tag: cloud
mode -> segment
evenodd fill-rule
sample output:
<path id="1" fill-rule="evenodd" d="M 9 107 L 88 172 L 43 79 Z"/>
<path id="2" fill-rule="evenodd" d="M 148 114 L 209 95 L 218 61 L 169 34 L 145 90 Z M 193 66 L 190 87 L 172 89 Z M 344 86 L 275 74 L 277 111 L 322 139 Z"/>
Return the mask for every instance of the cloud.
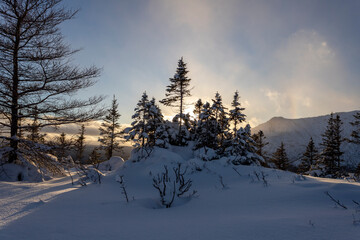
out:
<path id="1" fill-rule="evenodd" d="M 189 75 L 192 79 L 191 86 L 195 87 L 192 91 L 193 96 L 185 101 L 193 104 L 199 97 L 205 101 L 211 101 L 217 91 L 222 95 L 224 104 L 230 105 L 235 90 L 239 91 L 242 105 L 246 107 L 245 114 L 250 118 L 262 123 L 275 115 L 294 118 L 320 115 L 334 111 L 342 111 L 353 110 L 359 107 L 360 97 L 354 73 L 346 65 L 340 48 L 328 32 L 319 30 L 326 29 L 329 24 L 321 27 L 316 21 L 330 15 L 319 16 L 317 11 L 307 11 L 316 7 L 322 9 L 324 4 L 297 3 L 258 1 L 177 1 L 155 0 L 138 4 L 132 1 L 111 1 L 118 7 L 93 1 L 93 5 L 86 4 L 86 9 L 95 6 L 90 20 L 102 29 L 98 32 L 90 30 L 86 21 L 86 30 L 92 34 L 79 37 L 80 40 L 92 41 L 91 50 L 99 49 L 84 61 L 103 60 L 104 72 L 102 90 L 111 94 L 115 93 L 119 99 L 123 122 L 130 122 L 133 110 L 143 91 L 159 100 L 165 96 L 165 88 L 169 83 L 168 78 L 174 75 L 177 61 L 182 55 L 188 64 Z M 161 107 L 165 116 L 173 116 L 178 109 Z M 79 27 L 74 26 L 74 33 L 80 34 Z M 101 37 L 100 41 L 93 36 L 97 34 Z M 95 16 L 97 12 L 104 15 Z"/>
<path id="2" fill-rule="evenodd" d="M 274 53 L 274 58 L 269 67 L 270 71 L 267 80 L 269 89 L 265 92 L 265 96 L 275 103 L 277 112 L 280 112 L 288 117 L 292 117 L 296 118 L 304 116 L 311 116 L 328 113 L 332 111 L 345 111 L 344 106 L 347 106 L 347 110 L 352 110 L 356 108 L 355 99 L 360 99 L 356 96 L 348 95 L 346 89 L 350 87 L 348 83 L 350 78 L 345 67 L 341 61 L 337 56 L 336 49 L 328 44 L 325 38 L 315 31 L 311 30 L 299 30 L 290 36 Z"/>

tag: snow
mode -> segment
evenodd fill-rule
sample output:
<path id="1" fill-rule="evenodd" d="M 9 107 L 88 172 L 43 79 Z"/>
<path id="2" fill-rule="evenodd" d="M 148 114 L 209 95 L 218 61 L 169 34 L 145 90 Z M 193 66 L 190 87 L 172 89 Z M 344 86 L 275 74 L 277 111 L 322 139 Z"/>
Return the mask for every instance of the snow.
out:
<path id="1" fill-rule="evenodd" d="M 0 240 L 25 239 L 29 240 L 54 239 L 177 239 L 330 239 L 360 239 L 360 225 L 353 224 L 354 219 L 360 219 L 360 214 L 352 200 L 360 202 L 360 184 L 343 180 L 332 180 L 298 175 L 287 172 L 255 166 L 232 166 L 226 158 L 205 162 L 193 156 L 191 148 L 171 147 L 167 149 L 156 148 L 148 158 L 135 162 L 127 161 L 116 170 L 105 173 L 101 184 L 91 184 L 85 187 L 72 186 L 69 177 L 58 178 L 40 183 L 0 182 Z M 152 178 L 163 171 L 165 164 L 169 169 L 169 174 L 178 163 L 182 164 L 182 169 L 188 167 L 186 178 L 190 178 L 193 183 L 190 191 L 197 190 L 196 194 L 192 197 L 177 198 L 172 208 L 161 207 L 158 191 L 152 185 Z M 119 184 L 115 179 L 122 174 L 130 201 L 127 204 Z M 324 192 L 328 192 L 346 206 L 347 210 L 336 205 Z M 264 175 L 267 185 L 262 179 Z"/>
<path id="2" fill-rule="evenodd" d="M 113 171 L 119 169 L 124 163 L 124 159 L 118 156 L 112 156 L 109 160 L 102 162 L 99 165 L 99 170 L 102 171 Z"/>

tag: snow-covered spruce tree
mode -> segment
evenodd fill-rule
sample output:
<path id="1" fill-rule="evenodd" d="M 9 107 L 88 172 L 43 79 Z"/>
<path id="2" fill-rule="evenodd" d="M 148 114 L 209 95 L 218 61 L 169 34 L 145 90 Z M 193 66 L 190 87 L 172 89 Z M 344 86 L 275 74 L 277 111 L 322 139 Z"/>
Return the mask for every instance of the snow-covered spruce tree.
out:
<path id="1" fill-rule="evenodd" d="M 195 127 L 194 124 L 195 124 L 191 117 L 189 113 L 185 114 L 183 114 L 182 119 L 183 123 L 181 127 L 181 133 L 182 139 L 184 144 L 190 140 L 192 140 L 194 136 Z M 180 120 L 180 114 L 177 114 L 172 120 L 177 126 Z M 171 139 L 171 141 L 170 142 L 176 145 L 177 141 L 176 137 L 175 139 Z"/>
<path id="2" fill-rule="evenodd" d="M 311 167 L 315 165 L 315 164 L 319 158 L 319 154 L 312 137 L 311 137 L 304 153 L 301 159 L 301 163 L 298 170 L 300 173 L 304 173 L 309 171 Z"/>
<path id="3" fill-rule="evenodd" d="M 337 114 L 335 118 L 331 112 L 326 129 L 322 137 L 322 143 L 320 144 L 323 148 L 322 149 L 321 155 L 318 161 L 316 168 L 321 171 L 319 174 L 320 176 L 339 177 L 341 174 L 341 163 L 342 161 L 341 157 L 343 153 L 341 150 L 341 144 L 343 140 L 341 136 L 342 129 L 341 128 L 342 122 Z"/>
<path id="4" fill-rule="evenodd" d="M 255 143 L 253 139 L 251 137 L 251 128 L 249 124 L 247 124 L 244 128 L 240 127 L 237 131 L 234 137 L 233 137 L 231 146 L 226 149 L 226 150 L 233 159 L 232 162 L 233 164 L 238 165 L 240 164 L 245 165 L 255 164 L 258 165 L 263 164 L 263 160 L 262 157 L 257 154 L 256 153 L 256 148 L 254 147 Z"/>
<path id="5" fill-rule="evenodd" d="M 150 148 L 157 145 L 162 147 L 166 147 L 166 145 L 164 141 L 158 141 L 158 138 L 161 138 L 161 140 L 165 140 L 166 133 L 161 132 L 167 130 L 163 128 L 164 122 L 163 116 L 161 110 L 156 104 L 155 98 L 151 98 L 153 99 L 147 103 L 149 104 L 146 104 L 146 111 L 148 115 L 148 117 L 145 130 L 148 136 L 148 140 L 147 144 Z"/>
<path id="6" fill-rule="evenodd" d="M 0 125 L 8 129 L 9 135 L 1 137 L 7 140 L 10 147 L 6 162 L 27 165 L 38 165 L 35 161 L 41 161 L 40 156 L 47 157 L 41 154 L 45 147 L 35 146 L 28 146 L 31 142 L 19 138 L 20 129 L 28 127 L 19 125 L 20 118 L 30 121 L 35 118 L 34 111 L 35 107 L 40 128 L 46 126 L 56 126 L 71 123 L 85 122 L 97 118 L 102 115 L 102 111 L 94 108 L 102 99 L 102 97 L 93 97 L 86 100 L 81 100 L 67 97 L 70 95 L 74 96 L 77 91 L 91 86 L 95 83 L 94 78 L 98 77 L 100 70 L 95 67 L 82 69 L 68 61 L 77 50 L 71 50 L 69 46 L 64 43 L 59 26 L 63 22 L 70 19 L 75 15 L 77 11 L 68 11 L 62 7 L 61 0 L 0 0 L 0 74 L 1 78 L 0 85 L 0 115 L 5 121 L 0 121 Z M 35 154 L 29 154 L 30 149 Z"/>
<path id="7" fill-rule="evenodd" d="M 124 138 L 128 141 L 130 140 L 134 142 L 133 146 L 139 150 L 140 150 L 140 154 L 139 159 L 147 156 L 151 153 L 152 149 L 155 145 L 162 147 L 167 147 L 168 142 L 168 137 L 167 128 L 164 124 L 163 116 L 159 107 L 155 103 L 154 97 L 150 102 L 148 99 L 148 95 L 144 92 L 141 99 L 135 108 L 135 113 L 132 117 L 134 121 L 131 123 L 131 127 L 125 129 L 124 131 L 127 135 Z"/>
<path id="8" fill-rule="evenodd" d="M 217 134 L 218 132 L 216 128 L 217 126 L 216 120 L 213 113 L 212 109 L 209 103 L 207 101 L 203 106 L 202 111 L 201 109 L 200 119 L 197 126 L 196 132 L 196 136 L 194 150 L 198 150 L 202 151 L 203 160 L 211 160 L 217 157 L 215 154 L 215 150 L 217 147 Z"/>
<path id="9" fill-rule="evenodd" d="M 245 110 L 245 108 L 240 107 L 241 105 L 239 101 L 239 95 L 238 91 L 236 91 L 233 98 L 231 105 L 234 108 L 230 110 L 230 120 L 234 125 L 234 135 L 235 133 L 236 135 L 238 123 L 239 124 L 245 121 L 245 119 L 246 115 L 241 112 Z"/>
<path id="10" fill-rule="evenodd" d="M 134 110 L 135 112 L 132 116 L 133 122 L 131 123 L 131 127 L 125 129 L 124 132 L 128 135 L 124 136 L 127 141 L 131 140 L 135 143 L 132 145 L 136 148 L 141 147 L 139 148 L 143 148 L 148 140 L 148 136 L 146 132 L 146 124 L 148 120 L 149 116 L 147 110 L 148 105 L 149 103 L 148 96 L 146 92 L 144 92 L 141 98 L 137 104 Z"/>
<path id="11" fill-rule="evenodd" d="M 215 131 L 217 141 L 217 145 L 216 149 L 220 149 L 220 153 L 224 152 L 225 147 L 223 148 L 224 141 L 228 135 L 229 131 L 229 120 L 227 116 L 226 109 L 223 105 L 221 95 L 217 92 L 215 96 L 215 99 L 212 99 L 213 103 L 211 107 L 211 110 L 213 114 L 215 121 L 214 131 Z"/>
<path id="12" fill-rule="evenodd" d="M 74 141 L 74 149 L 76 153 L 76 157 L 75 161 L 78 162 L 82 162 L 83 158 L 83 156 L 85 148 L 85 126 L 83 123 L 80 127 L 78 134 L 75 140 Z"/>
<path id="13" fill-rule="evenodd" d="M 270 160 L 275 164 L 276 168 L 283 170 L 287 170 L 290 166 L 290 163 L 288 158 L 287 155 L 284 144 L 282 141 L 280 145 L 273 154 Z"/>
<path id="14" fill-rule="evenodd" d="M 103 150 L 105 150 L 105 155 L 107 159 L 110 159 L 115 151 L 119 151 L 123 148 L 120 145 L 119 137 L 120 138 L 122 134 L 120 130 L 120 125 L 119 120 L 121 116 L 118 110 L 118 105 L 117 100 L 114 95 L 113 98 L 111 106 L 107 111 L 108 113 L 104 118 L 100 128 L 99 127 L 100 132 L 100 136 L 98 140 L 100 142 L 102 151 Z"/>
<path id="15" fill-rule="evenodd" d="M 266 137 L 263 132 L 264 131 L 260 130 L 258 132 L 253 134 L 252 137 L 253 141 L 254 139 L 254 144 L 256 149 L 256 153 L 260 156 L 264 158 L 265 161 L 267 158 L 266 154 L 268 154 L 264 151 L 264 147 L 270 143 L 266 141 Z"/>
<path id="16" fill-rule="evenodd" d="M 360 112 L 357 112 L 354 116 L 354 121 L 349 123 L 356 129 L 352 131 L 349 142 L 356 144 L 360 144 Z"/>
<path id="17" fill-rule="evenodd" d="M 159 101 L 166 106 L 179 107 L 179 117 L 180 115 L 179 123 L 178 136 L 178 140 L 177 145 L 186 145 L 186 142 L 183 141 L 182 131 L 183 115 L 185 104 L 185 98 L 191 96 L 190 91 L 190 83 L 191 79 L 187 77 L 188 71 L 186 66 L 187 64 L 183 61 L 182 57 L 178 62 L 178 66 L 174 77 L 169 79 L 171 85 L 167 86 L 165 98 Z"/>

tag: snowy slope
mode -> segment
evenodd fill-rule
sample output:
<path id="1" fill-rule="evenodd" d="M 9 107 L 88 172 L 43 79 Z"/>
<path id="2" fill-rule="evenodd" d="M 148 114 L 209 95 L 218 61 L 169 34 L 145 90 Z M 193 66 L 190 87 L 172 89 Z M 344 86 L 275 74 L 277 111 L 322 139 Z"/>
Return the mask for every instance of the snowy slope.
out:
<path id="1" fill-rule="evenodd" d="M 18 218 L 9 218 L 3 222 L 3 210 L 0 225 L 0 240 L 83 239 L 150 239 L 165 240 L 202 239 L 206 240 L 231 239 L 315 239 L 360 239 L 360 226 L 354 220 L 360 219 L 360 212 L 357 212 L 353 200 L 360 202 L 360 184 L 348 182 L 344 180 L 333 180 L 302 177 L 291 173 L 254 166 L 236 166 L 237 173 L 224 159 L 210 162 L 203 162 L 195 158 L 190 150 L 185 148 L 174 148 L 170 151 L 159 149 L 155 150 L 152 156 L 141 162 L 126 162 L 115 172 L 108 172 L 101 185 L 96 184 L 74 189 L 67 178 L 53 180 L 46 185 L 38 184 L 0 183 L 1 198 L 0 209 L 12 207 L 12 216 L 21 213 L 26 206 L 17 206 L 16 201 L 26 201 L 32 210 Z M 158 192 L 152 187 L 152 177 L 163 170 L 164 164 L 170 168 L 179 162 L 188 167 L 187 177 L 193 180 L 193 189 L 198 191 L 196 197 L 179 199 L 171 209 L 160 208 Z M 115 179 L 117 174 L 123 174 L 131 201 L 127 204 Z M 335 205 L 323 192 L 328 191 L 349 208 L 344 209 Z M 53 189 L 64 190 L 68 188 L 73 191 L 63 193 L 59 191 L 57 197 L 44 198 L 44 194 L 51 193 Z M 265 174 L 267 186 L 255 176 Z M 223 179 L 223 184 L 220 183 L 220 175 Z"/>
<path id="2" fill-rule="evenodd" d="M 262 129 L 269 143 L 269 145 L 264 149 L 271 155 L 283 140 L 289 158 L 294 161 L 300 158 L 304 152 L 309 141 L 310 137 L 312 137 L 318 149 L 320 148 L 319 144 L 321 143 L 322 139 L 321 135 L 324 133 L 330 115 L 316 117 L 296 119 L 288 119 L 281 117 L 275 117 L 264 123 L 252 129 L 252 132 L 255 133 Z M 353 144 L 345 143 L 342 144 L 342 149 L 345 153 L 343 157 L 349 165 L 353 166 L 360 162 L 360 147 Z M 343 122 L 342 129 L 343 129 L 342 136 L 348 138 L 354 129 L 350 124 L 354 120 L 353 116 L 357 111 L 347 112 L 337 113 Z"/>

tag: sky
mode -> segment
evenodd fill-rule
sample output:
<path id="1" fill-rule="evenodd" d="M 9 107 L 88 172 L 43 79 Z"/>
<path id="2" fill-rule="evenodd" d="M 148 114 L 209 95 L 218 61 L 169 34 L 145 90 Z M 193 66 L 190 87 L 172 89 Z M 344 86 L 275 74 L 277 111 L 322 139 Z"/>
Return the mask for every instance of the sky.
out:
<path id="1" fill-rule="evenodd" d="M 246 108 L 247 121 L 254 127 L 277 115 L 289 118 L 299 118 L 323 115 L 333 112 L 360 110 L 360 1 L 354 0 L 335 1 L 331 0 L 282 0 L 255 0 L 251 1 L 231 0 L 184 0 L 180 1 L 164 0 L 135 0 L 131 1 L 113 0 L 64 0 L 62 4 L 71 9 L 81 9 L 75 18 L 61 25 L 61 30 L 67 43 L 82 50 L 73 57 L 74 63 L 83 66 L 95 65 L 102 68 L 102 73 L 95 86 L 79 93 L 79 96 L 106 95 L 105 106 L 109 106 L 113 95 L 118 99 L 122 123 L 129 124 L 136 104 L 145 90 L 149 96 L 160 100 L 165 97 L 165 90 L 170 78 L 174 76 L 178 61 L 182 56 L 187 64 L 192 88 L 192 97 L 186 99 L 191 112 L 191 104 L 200 98 L 204 101 L 211 101 L 216 92 L 220 93 L 226 106 L 230 106 L 235 91 L 239 90 L 241 105 Z M 173 116 L 177 109 L 161 107 L 165 116 Z"/>

